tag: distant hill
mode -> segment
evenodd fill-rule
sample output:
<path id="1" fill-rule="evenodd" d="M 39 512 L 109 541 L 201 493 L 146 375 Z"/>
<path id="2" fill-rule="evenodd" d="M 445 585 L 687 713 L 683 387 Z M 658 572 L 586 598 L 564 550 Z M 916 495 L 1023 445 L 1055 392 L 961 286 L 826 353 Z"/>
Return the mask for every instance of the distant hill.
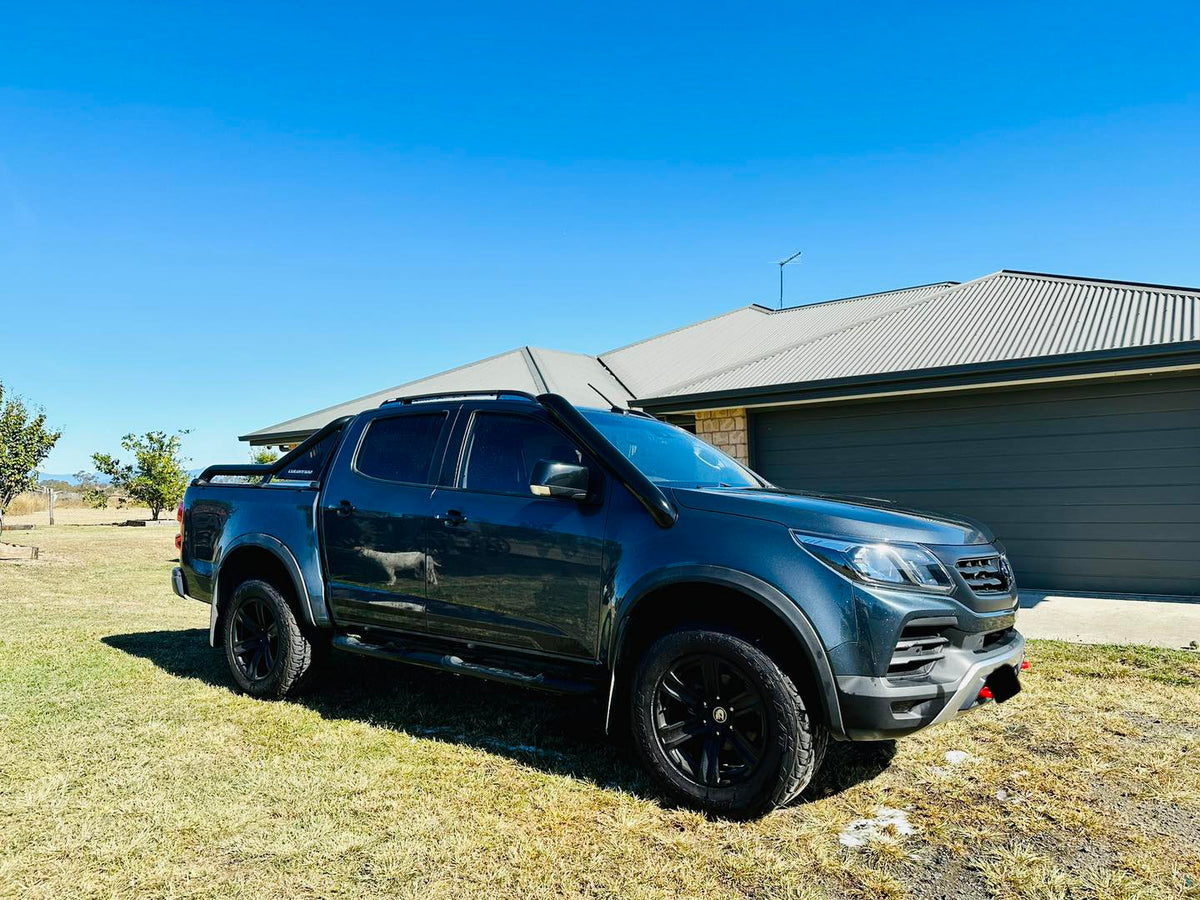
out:
<path id="1" fill-rule="evenodd" d="M 39 482 L 56 481 L 65 482 L 74 486 L 79 483 L 74 473 L 69 474 L 57 473 L 39 473 Z M 100 484 L 109 484 L 108 480 L 104 478 L 99 478 Z"/>
<path id="2" fill-rule="evenodd" d="M 69 474 L 55 473 L 39 473 L 39 482 L 54 481 L 60 481 L 68 484 L 75 485 L 79 483 L 74 473 Z M 200 474 L 203 470 L 202 468 L 188 469 L 188 474 L 189 478 L 193 478 Z M 103 477 L 97 477 L 101 484 L 107 485 L 110 481 Z"/>

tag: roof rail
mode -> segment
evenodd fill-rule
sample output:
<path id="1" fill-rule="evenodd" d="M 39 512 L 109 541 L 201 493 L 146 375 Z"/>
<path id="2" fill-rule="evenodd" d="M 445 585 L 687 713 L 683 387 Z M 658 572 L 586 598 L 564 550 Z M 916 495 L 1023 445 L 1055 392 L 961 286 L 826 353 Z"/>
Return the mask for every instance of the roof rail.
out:
<path id="1" fill-rule="evenodd" d="M 382 402 L 380 406 L 396 403 L 407 405 L 418 402 L 473 397 L 492 397 L 498 399 L 505 396 L 510 396 L 536 402 L 536 397 L 529 392 L 518 390 L 468 390 L 466 391 L 449 391 L 392 398 Z"/>

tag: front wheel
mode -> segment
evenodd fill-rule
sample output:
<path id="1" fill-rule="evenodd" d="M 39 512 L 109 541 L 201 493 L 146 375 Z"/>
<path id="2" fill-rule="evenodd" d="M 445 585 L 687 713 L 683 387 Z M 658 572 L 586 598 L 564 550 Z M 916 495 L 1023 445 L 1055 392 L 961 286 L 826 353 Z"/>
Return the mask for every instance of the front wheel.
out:
<path id="1" fill-rule="evenodd" d="M 301 630 L 295 615 L 286 600 L 274 586 L 262 580 L 249 580 L 237 586 L 224 617 L 223 641 L 227 663 L 238 688 L 251 696 L 262 699 L 280 699 L 299 686 L 311 669 L 314 661 L 314 647 Z"/>
<path id="2" fill-rule="evenodd" d="M 790 801 L 806 787 L 817 770 L 825 740 L 825 729 L 811 716 L 793 682 L 764 651 L 744 639 L 719 631 L 685 630 L 664 635 L 646 652 L 636 676 L 633 691 L 632 725 L 635 745 L 648 771 L 666 792 L 687 804 L 716 814 L 737 818 L 753 817 Z"/>

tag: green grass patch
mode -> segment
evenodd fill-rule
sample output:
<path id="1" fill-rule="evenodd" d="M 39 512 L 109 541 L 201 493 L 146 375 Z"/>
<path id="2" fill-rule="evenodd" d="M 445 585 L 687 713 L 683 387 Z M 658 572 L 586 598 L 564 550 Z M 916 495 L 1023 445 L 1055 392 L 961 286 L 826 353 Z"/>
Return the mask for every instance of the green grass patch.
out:
<path id="1" fill-rule="evenodd" d="M 174 555 L 171 530 L 62 525 L 22 538 L 43 548 L 39 562 L 0 563 L 0 896 L 304 897 L 460 896 L 1047 897 L 1200 897 L 1200 660 L 1192 653 L 1034 641 L 1023 694 L 897 744 L 831 746 L 827 767 L 800 803 L 753 823 L 729 823 L 666 805 L 653 792 L 625 747 L 602 738 L 597 710 L 574 701 L 349 657 L 336 663 L 324 683 L 293 701 L 265 704 L 233 693 L 221 657 L 206 645 L 207 607 L 175 599 L 167 582 Z M 915 830 L 850 850 L 839 842 L 841 829 L 881 807 L 903 810 Z M 948 750 L 966 751 L 967 762 L 948 763 Z"/>

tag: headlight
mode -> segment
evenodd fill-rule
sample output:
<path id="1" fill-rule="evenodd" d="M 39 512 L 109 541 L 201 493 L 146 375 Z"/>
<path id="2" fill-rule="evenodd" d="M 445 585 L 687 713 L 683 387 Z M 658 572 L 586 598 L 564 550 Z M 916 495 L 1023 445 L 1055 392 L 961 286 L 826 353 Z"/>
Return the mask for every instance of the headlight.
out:
<path id="1" fill-rule="evenodd" d="M 945 568 L 929 551 L 914 544 L 862 543 L 791 531 L 793 538 L 802 547 L 819 560 L 850 579 L 876 585 L 946 593 L 953 590 L 954 584 Z"/>

